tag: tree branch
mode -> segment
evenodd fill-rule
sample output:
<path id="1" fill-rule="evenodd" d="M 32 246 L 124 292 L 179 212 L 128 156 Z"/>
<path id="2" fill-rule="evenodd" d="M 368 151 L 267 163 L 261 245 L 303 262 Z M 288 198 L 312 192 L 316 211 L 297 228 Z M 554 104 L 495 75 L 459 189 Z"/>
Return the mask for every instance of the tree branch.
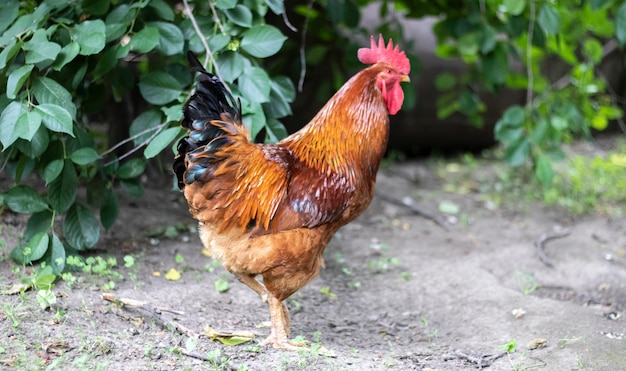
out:
<path id="1" fill-rule="evenodd" d="M 188 0 L 183 0 L 185 12 L 189 18 L 193 26 L 196 33 L 199 37 L 201 42 L 206 50 L 204 65 L 207 66 L 210 61 L 214 68 L 214 73 L 221 81 L 225 81 L 221 77 L 217 63 L 204 35 L 201 30 L 192 12 L 191 8 L 188 3 Z M 214 18 L 222 33 L 226 33 L 225 32 L 223 27 L 217 18 L 216 12 L 212 1 L 209 1 L 209 4 L 212 10 Z M 225 84 L 226 88 L 230 90 L 228 86 Z"/>
<path id="2" fill-rule="evenodd" d="M 308 26 L 310 18 L 310 11 L 315 0 L 310 0 L 307 5 L 307 15 L 304 21 L 301 39 L 300 54 L 301 69 L 300 74 L 298 85 L 298 91 L 301 92 L 303 91 L 303 86 L 306 74 L 306 60 L 305 49 Z"/>

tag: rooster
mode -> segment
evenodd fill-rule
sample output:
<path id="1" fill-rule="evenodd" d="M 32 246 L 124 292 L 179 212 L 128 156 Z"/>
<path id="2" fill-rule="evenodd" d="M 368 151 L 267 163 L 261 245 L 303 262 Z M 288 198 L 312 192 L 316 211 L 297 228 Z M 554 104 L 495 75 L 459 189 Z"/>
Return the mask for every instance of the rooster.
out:
<path id="1" fill-rule="evenodd" d="M 193 54 L 189 54 L 191 69 L 199 73 L 195 92 L 184 106 L 184 118 L 180 124 L 190 132 L 179 144 L 173 167 L 179 186 L 188 202 L 190 212 L 199 222 L 199 235 L 203 244 L 238 280 L 252 289 L 269 305 L 272 332 L 261 344 L 292 350 L 302 349 L 304 344 L 289 340 L 290 320 L 285 300 L 317 276 L 323 264 L 322 253 L 336 231 L 362 214 L 373 198 L 376 175 L 387 145 L 389 134 L 389 116 L 397 113 L 402 105 L 404 96 L 400 83 L 409 81 L 410 63 L 404 52 L 393 46 L 392 40 L 386 45 L 380 35 L 378 43 L 371 37 L 371 47 L 358 49 L 358 59 L 365 64 L 373 64 L 355 75 L 332 97 L 312 120 L 299 131 L 274 144 L 256 144 L 251 141 L 250 134 L 242 122 L 240 103 L 236 101 L 218 78 L 205 70 Z"/>

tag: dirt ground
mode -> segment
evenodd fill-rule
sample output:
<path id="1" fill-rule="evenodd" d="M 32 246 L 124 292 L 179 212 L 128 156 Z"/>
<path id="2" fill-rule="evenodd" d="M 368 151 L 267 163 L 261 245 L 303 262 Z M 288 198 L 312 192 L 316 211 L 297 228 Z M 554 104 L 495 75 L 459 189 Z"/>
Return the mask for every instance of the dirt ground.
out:
<path id="1" fill-rule="evenodd" d="M 122 198 L 119 222 L 101 241 L 93 255 L 115 256 L 121 267 L 125 255 L 135 256 L 134 266 L 116 268 L 126 279 L 117 280 L 111 293 L 117 297 L 144 301 L 153 306 L 179 311 L 156 314 L 130 307 L 121 308 L 102 299 L 104 279 L 91 274 L 75 274 L 79 281 L 70 289 L 62 280 L 53 288 L 58 303 L 43 313 L 32 291 L 21 295 L 0 295 L 0 367 L 8 369 L 33 369 L 178 370 L 182 369 L 305 370 L 467 370 L 485 368 L 492 370 L 617 370 L 626 368 L 626 227 L 625 220 L 599 216 L 575 218 L 560 210 L 531 205 L 521 210 L 488 205 L 476 191 L 465 195 L 446 193 L 426 162 L 415 162 L 381 170 L 376 191 L 396 198 L 413 197 L 421 207 L 436 211 L 441 201 L 451 201 L 461 208 L 447 232 L 431 221 L 377 198 L 359 220 L 340 230 L 325 252 L 326 267 L 314 281 L 287 301 L 292 315 L 292 337 L 301 336 L 312 343 L 313 351 L 294 353 L 257 346 L 270 330 L 260 325 L 269 318 L 265 303 L 203 254 L 181 194 L 166 189 L 149 189 L 143 199 Z M 23 224 L 23 218 L 6 212 L 1 217 L 4 225 L 0 237 L 6 240 L 0 250 L 0 284 L 6 289 L 28 275 L 31 269 L 12 264 L 8 255 Z M 164 319 L 201 334 L 207 325 L 219 330 L 250 330 L 257 334 L 256 340 L 237 346 L 227 346 L 202 336 L 196 341 L 161 323 Z M 545 253 L 555 264 L 551 268 L 538 259 L 535 242 L 556 225 L 571 233 L 545 242 Z M 192 228 L 168 239 L 157 231 L 180 222 Z M 172 267 L 182 273 L 179 280 L 166 280 L 165 275 Z M 335 357 L 324 356 L 315 351 L 320 343 L 335 353 Z M 229 290 L 221 294 L 214 283 L 227 281 Z M 510 354 L 502 351 L 508 343 Z"/>

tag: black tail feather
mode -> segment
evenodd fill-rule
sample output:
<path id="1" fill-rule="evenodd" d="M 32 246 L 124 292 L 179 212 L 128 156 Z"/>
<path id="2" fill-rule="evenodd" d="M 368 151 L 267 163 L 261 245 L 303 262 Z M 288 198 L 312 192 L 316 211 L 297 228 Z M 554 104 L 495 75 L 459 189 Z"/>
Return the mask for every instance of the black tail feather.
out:
<path id="1" fill-rule="evenodd" d="M 187 52 L 191 71 L 201 73 L 196 79 L 196 92 L 192 95 L 183 108 L 184 115 L 180 125 L 190 131 L 188 136 L 181 139 L 177 147 L 178 153 L 174 161 L 173 168 L 178 180 L 178 185 L 181 190 L 188 181 L 192 181 L 189 177 L 185 177 L 186 166 L 185 161 L 186 154 L 208 144 L 225 133 L 219 126 L 215 126 L 211 122 L 217 120 L 241 123 L 241 110 L 240 103 L 236 101 L 225 85 L 214 75 L 207 71 L 192 52 Z M 210 148 L 217 148 L 213 144 Z"/>

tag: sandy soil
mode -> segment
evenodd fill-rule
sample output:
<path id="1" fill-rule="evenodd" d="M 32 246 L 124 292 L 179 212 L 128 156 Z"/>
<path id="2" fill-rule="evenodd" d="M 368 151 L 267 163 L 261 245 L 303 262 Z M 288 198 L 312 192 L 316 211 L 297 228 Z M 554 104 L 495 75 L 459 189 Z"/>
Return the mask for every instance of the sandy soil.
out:
<path id="1" fill-rule="evenodd" d="M 292 313 L 292 336 L 301 336 L 312 342 L 314 351 L 295 353 L 257 346 L 270 330 L 259 325 L 268 320 L 268 310 L 259 298 L 200 252 L 200 243 L 193 231 L 184 231 L 171 239 L 158 234 L 158 230 L 181 222 L 193 228 L 182 195 L 165 189 L 149 191 L 143 200 L 123 199 L 120 219 L 93 254 L 117 257 L 120 266 L 126 254 L 136 257 L 133 267 L 116 269 L 126 278 L 115 282 L 114 296 L 148 302 L 153 306 L 183 312 L 154 314 L 137 308 L 119 308 L 101 297 L 106 279 L 92 275 L 74 274 L 80 280 L 70 289 L 62 280 L 55 285 L 57 305 L 42 313 L 33 293 L 0 296 L 0 367 L 11 369 L 51 369 L 172 370 L 176 369 L 307 370 L 427 369 L 448 370 L 478 369 L 617 370 L 626 366 L 626 316 L 626 225 L 623 220 L 600 217 L 573 218 L 558 210 L 529 205 L 523 211 L 488 207 L 476 193 L 461 195 L 446 193 L 424 163 L 412 163 L 380 172 L 378 191 L 397 198 L 414 197 L 419 205 L 434 211 L 443 199 L 461 206 L 456 222 L 448 231 L 409 211 L 377 199 L 362 218 L 341 230 L 325 252 L 326 266 L 318 278 L 287 301 Z M 0 249 L 0 282 L 4 290 L 29 275 L 30 269 L 13 265 L 8 256 L 24 219 L 5 212 L 1 237 L 6 241 Z M 196 341 L 161 323 L 163 318 L 200 334 L 207 325 L 219 330 L 250 330 L 257 334 L 256 340 L 237 346 L 227 346 L 202 336 Z M 547 241 L 544 248 L 555 267 L 549 267 L 538 259 L 534 242 L 557 226 L 570 229 L 567 236 Z M 183 273 L 178 281 L 166 280 L 165 273 L 172 267 Z M 335 357 L 320 356 L 315 350 L 320 343 L 335 353 Z M 228 282 L 229 290 L 220 294 L 214 284 L 220 280 Z M 504 353 L 503 345 L 510 344 L 511 353 Z M 406 180 L 416 175 L 420 184 Z"/>

